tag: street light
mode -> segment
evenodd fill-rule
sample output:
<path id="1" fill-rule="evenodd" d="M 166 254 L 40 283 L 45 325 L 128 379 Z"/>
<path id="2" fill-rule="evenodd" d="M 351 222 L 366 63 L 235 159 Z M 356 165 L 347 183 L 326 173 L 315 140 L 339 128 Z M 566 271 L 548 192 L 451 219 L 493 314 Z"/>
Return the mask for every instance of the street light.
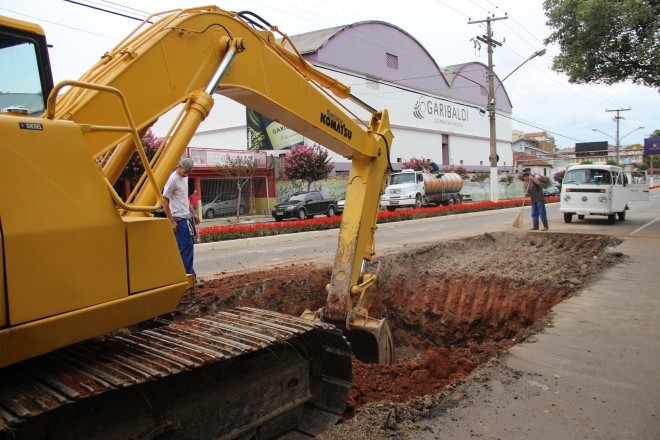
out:
<path id="1" fill-rule="evenodd" d="M 517 67 L 505 77 L 505 78 L 501 80 L 499 86 L 498 84 L 498 89 L 504 81 L 526 63 L 536 57 L 545 55 L 546 51 L 546 48 L 542 48 L 537 51 L 531 55 L 521 64 Z"/>
<path id="2" fill-rule="evenodd" d="M 615 150 L 615 157 L 616 163 L 618 166 L 619 162 L 619 154 L 620 140 L 638 130 L 645 128 L 645 126 L 644 125 L 640 126 L 623 136 L 619 137 L 618 123 L 618 119 L 617 122 L 617 136 L 616 138 L 598 129 L 594 128 L 592 128 L 592 132 L 593 131 L 599 132 L 607 136 L 616 141 Z"/>
<path id="3" fill-rule="evenodd" d="M 496 106 L 495 95 L 496 90 L 494 86 L 494 76 L 492 56 L 493 48 L 489 43 L 488 50 L 488 79 L 489 83 L 488 96 L 488 102 L 487 109 L 489 114 L 490 132 L 490 158 L 491 202 L 497 202 L 499 198 L 498 171 L 497 164 L 496 134 L 495 117 Z M 534 53 L 501 80 L 498 89 L 507 78 L 525 64 L 538 56 L 542 56 L 546 53 L 546 49 L 542 48 Z"/>

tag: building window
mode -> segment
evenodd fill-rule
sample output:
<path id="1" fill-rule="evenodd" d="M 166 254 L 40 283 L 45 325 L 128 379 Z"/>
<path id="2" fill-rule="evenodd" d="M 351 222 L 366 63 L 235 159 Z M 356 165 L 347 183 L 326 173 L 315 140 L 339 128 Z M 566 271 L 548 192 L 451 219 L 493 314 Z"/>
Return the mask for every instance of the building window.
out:
<path id="1" fill-rule="evenodd" d="M 398 62 L 398 56 L 387 53 L 386 54 L 386 67 L 391 69 L 398 70 L 399 67 Z"/>

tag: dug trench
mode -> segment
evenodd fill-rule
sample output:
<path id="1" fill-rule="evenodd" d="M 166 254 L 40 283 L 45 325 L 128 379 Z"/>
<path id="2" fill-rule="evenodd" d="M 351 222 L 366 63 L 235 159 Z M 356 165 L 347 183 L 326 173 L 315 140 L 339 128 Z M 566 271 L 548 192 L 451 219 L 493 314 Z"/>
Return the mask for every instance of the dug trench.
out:
<path id="1" fill-rule="evenodd" d="M 371 317 L 386 318 L 392 330 L 395 347 L 395 363 L 391 365 L 365 364 L 353 359 L 353 383 L 343 420 L 349 420 L 361 406 L 373 402 L 405 403 L 420 397 L 437 395 L 454 382 L 462 380 L 481 364 L 491 361 L 514 344 L 543 329 L 549 322 L 548 311 L 559 302 L 575 293 L 593 278 L 626 256 L 612 250 L 621 240 L 608 236 L 518 232 L 487 234 L 460 240 L 440 242 L 374 258 L 367 271 L 377 274 L 379 283 L 370 290 L 367 306 Z M 298 316 L 306 309 L 315 310 L 323 306 L 326 299 L 325 286 L 330 280 L 332 268 L 329 264 L 300 263 L 292 262 L 255 271 L 219 273 L 202 288 L 186 293 L 176 313 L 176 320 L 203 315 L 227 308 L 241 306 L 261 308 Z"/>

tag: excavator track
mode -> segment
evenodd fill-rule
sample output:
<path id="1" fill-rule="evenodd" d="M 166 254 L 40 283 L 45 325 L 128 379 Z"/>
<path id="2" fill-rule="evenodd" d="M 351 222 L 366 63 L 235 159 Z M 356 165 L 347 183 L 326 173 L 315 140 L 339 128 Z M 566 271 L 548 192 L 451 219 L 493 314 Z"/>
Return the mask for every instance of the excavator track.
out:
<path id="1" fill-rule="evenodd" d="M 333 426 L 343 413 L 352 379 L 351 350 L 340 330 L 328 324 L 258 309 L 239 308 L 132 334 L 116 334 L 65 348 L 0 370 L 0 438 L 25 439 L 41 438 L 56 439 L 86 438 L 105 439 L 272 439 L 308 439 Z"/>

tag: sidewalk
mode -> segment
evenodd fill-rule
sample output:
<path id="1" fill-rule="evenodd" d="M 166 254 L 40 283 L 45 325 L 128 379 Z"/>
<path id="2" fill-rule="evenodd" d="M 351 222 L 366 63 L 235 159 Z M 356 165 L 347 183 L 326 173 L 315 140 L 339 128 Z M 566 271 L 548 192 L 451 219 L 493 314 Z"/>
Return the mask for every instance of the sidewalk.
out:
<path id="1" fill-rule="evenodd" d="M 628 260 L 607 271 L 602 278 L 586 288 L 578 295 L 553 307 L 553 324 L 542 332 L 515 346 L 492 367 L 483 371 L 478 381 L 471 381 L 455 391 L 448 402 L 430 418 L 420 423 L 420 439 L 472 439 L 477 438 L 500 439 L 660 439 L 660 297 L 657 274 L 660 249 L 657 237 L 630 237 L 615 249 L 631 256 Z"/>

